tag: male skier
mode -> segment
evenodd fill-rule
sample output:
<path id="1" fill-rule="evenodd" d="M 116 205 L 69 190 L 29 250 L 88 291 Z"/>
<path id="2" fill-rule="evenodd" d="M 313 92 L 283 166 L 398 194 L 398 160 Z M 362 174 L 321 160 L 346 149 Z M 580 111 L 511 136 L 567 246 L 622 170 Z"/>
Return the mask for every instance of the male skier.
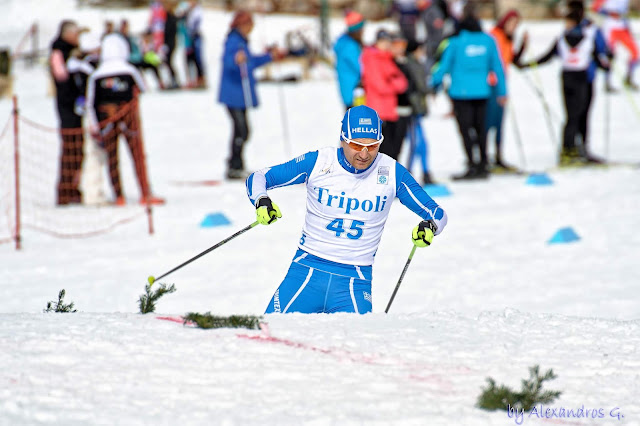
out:
<path id="1" fill-rule="evenodd" d="M 421 187 L 404 167 L 388 156 L 377 152 L 383 140 L 382 123 L 376 111 L 366 106 L 358 106 L 347 110 L 342 122 L 340 147 L 327 147 L 304 154 L 286 163 L 260 170 L 250 175 L 246 183 L 249 198 L 256 208 L 258 222 L 267 226 L 282 216 L 280 210 L 267 194 L 268 189 L 296 184 L 305 183 L 307 188 L 307 213 L 297 251 L 287 274 L 270 301 L 265 313 L 324 313 L 345 312 L 366 313 L 372 310 L 371 286 L 373 262 L 394 197 L 398 197 L 402 203 L 424 219 L 413 229 L 412 238 L 416 246 L 425 248 L 442 231 L 447 222 L 447 214 Z"/>

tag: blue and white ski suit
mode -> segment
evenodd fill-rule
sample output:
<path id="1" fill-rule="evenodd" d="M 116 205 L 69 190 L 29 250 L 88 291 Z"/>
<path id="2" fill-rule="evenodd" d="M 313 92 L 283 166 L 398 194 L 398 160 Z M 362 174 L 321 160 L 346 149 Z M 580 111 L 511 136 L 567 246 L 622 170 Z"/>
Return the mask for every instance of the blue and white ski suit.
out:
<path id="1" fill-rule="evenodd" d="M 300 156 L 286 163 L 258 171 L 249 176 L 246 183 L 249 198 L 254 206 L 259 198 L 267 196 L 267 189 L 305 183 L 307 188 L 307 212 L 297 252 L 285 278 L 276 291 L 265 313 L 288 312 L 316 313 L 345 312 L 366 313 L 372 310 L 372 265 L 394 197 L 425 220 L 432 219 L 438 227 L 436 235 L 440 233 L 447 223 L 447 214 L 421 187 L 404 167 L 388 156 L 380 153 L 366 170 L 355 169 L 347 160 L 342 148 L 326 147 Z"/>

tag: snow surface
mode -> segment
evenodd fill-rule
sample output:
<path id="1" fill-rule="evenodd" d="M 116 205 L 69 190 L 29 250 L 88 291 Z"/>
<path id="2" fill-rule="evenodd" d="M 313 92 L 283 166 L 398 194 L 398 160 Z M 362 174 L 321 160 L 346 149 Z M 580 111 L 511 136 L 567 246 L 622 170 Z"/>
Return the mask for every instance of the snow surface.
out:
<path id="1" fill-rule="evenodd" d="M 374 313 L 370 315 L 272 316 L 267 318 L 273 340 L 250 340 L 236 335 L 260 336 L 260 332 L 231 330 L 203 331 L 135 313 L 148 274 L 159 275 L 255 220 L 242 182 L 210 187 L 179 186 L 176 181 L 223 179 L 230 128 L 225 110 L 216 103 L 221 45 L 231 14 L 207 9 L 205 37 L 210 88 L 201 92 L 150 92 L 142 97 L 142 118 L 153 191 L 169 200 L 166 206 L 154 209 L 155 235 L 148 237 L 144 219 L 121 227 L 112 233 L 82 240 L 61 240 L 26 229 L 21 252 L 15 252 L 11 244 L 0 245 L 0 425 L 66 424 L 398 424 L 439 425 L 512 424 L 506 413 L 489 413 L 473 407 L 487 376 L 516 388 L 534 363 L 559 375 L 548 387 L 564 391 L 552 407 L 605 409 L 606 419 L 524 419 L 527 424 L 640 424 L 640 233 L 640 171 L 624 167 L 597 170 L 551 171 L 552 187 L 525 186 L 525 177 L 492 177 L 488 182 L 454 183 L 447 178 L 464 167 L 463 152 L 454 120 L 445 117 L 450 105 L 442 95 L 431 103 L 432 113 L 423 123 L 430 140 L 432 171 L 454 194 L 438 199 L 450 216 L 449 226 L 431 247 L 417 252 L 388 316 L 382 313 L 412 246 L 408 235 L 419 219 L 398 203 L 388 220 L 374 270 Z M 159 300 L 158 312 L 176 316 L 192 311 L 222 314 L 261 314 L 293 257 L 304 217 L 304 188 L 292 187 L 272 192 L 285 217 L 273 225 L 253 230 L 172 275 L 166 282 L 176 284 L 178 291 Z M 252 135 L 245 154 L 249 169 L 257 169 L 337 141 L 342 108 L 331 69 L 318 68 L 313 80 L 294 85 L 260 84 L 261 107 L 250 112 Z M 509 93 L 522 135 L 528 171 L 551 169 L 563 112 L 557 63 L 529 72 L 533 80 L 542 82 L 554 115 L 555 141 L 550 141 L 540 101 L 521 74 L 512 69 Z M 40 24 L 42 45 L 50 43 L 60 19 L 72 17 L 100 33 L 103 20 L 128 17 L 135 32 L 145 27 L 148 11 L 78 9 L 72 0 L 0 0 L 0 41 L 14 47 L 33 20 Z M 616 161 L 639 161 L 638 128 L 640 97 L 623 92 L 610 96 L 611 136 L 608 148 L 604 140 L 605 95 L 598 90 L 591 122 L 593 152 Z M 46 96 L 48 79 L 45 67 L 25 69 L 18 63 L 14 86 L 23 116 L 52 127 L 56 122 L 53 99 Z M 282 30 L 318 25 L 313 18 L 258 15 L 252 43 L 255 50 L 282 38 Z M 560 22 L 524 23 L 532 42 L 528 57 L 544 53 L 562 27 Z M 80 312 L 66 315 L 40 313 L 63 287 Z M 577 244 L 547 245 L 556 229 L 571 225 L 582 238 Z M 510 117 L 505 126 L 507 161 L 521 164 Z M 233 225 L 206 229 L 198 226 L 207 213 L 227 214 Z M 139 196 L 127 158 L 122 164 L 126 195 L 133 201 Z M 283 143 L 281 109 L 286 108 L 291 145 Z M 9 99 L 0 100 L 0 126 L 12 111 Z M 620 421 L 607 416 L 617 406 L 625 417 Z M 339 18 L 331 26 L 334 38 L 343 29 Z M 377 26 L 387 23 L 367 26 L 365 38 L 371 40 Z"/>

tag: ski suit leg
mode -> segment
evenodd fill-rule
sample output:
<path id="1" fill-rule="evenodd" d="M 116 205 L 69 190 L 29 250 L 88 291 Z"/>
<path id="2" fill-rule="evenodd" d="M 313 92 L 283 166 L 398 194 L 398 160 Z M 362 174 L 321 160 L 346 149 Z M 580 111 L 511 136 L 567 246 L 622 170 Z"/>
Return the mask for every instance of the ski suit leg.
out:
<path id="1" fill-rule="evenodd" d="M 275 313 L 290 313 L 294 312 L 305 313 L 319 313 L 323 312 L 326 293 L 326 288 L 331 276 L 325 272 L 300 264 L 294 261 L 291 265 L 284 279 L 274 294 L 265 312 L 266 314 Z"/>
<path id="2" fill-rule="evenodd" d="M 342 312 L 363 314 L 372 312 L 371 281 L 338 275 L 333 273 L 327 291 L 327 299 L 325 309 L 325 313 L 333 313 Z"/>

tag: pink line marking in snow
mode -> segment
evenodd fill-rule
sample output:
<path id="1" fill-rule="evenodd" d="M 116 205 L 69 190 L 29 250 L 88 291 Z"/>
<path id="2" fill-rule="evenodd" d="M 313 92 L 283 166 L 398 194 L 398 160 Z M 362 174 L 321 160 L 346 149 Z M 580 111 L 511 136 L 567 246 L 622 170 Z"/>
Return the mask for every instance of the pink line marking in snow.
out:
<path id="1" fill-rule="evenodd" d="M 156 317 L 156 319 L 174 322 L 182 324 L 184 323 L 184 319 L 181 317 Z"/>

